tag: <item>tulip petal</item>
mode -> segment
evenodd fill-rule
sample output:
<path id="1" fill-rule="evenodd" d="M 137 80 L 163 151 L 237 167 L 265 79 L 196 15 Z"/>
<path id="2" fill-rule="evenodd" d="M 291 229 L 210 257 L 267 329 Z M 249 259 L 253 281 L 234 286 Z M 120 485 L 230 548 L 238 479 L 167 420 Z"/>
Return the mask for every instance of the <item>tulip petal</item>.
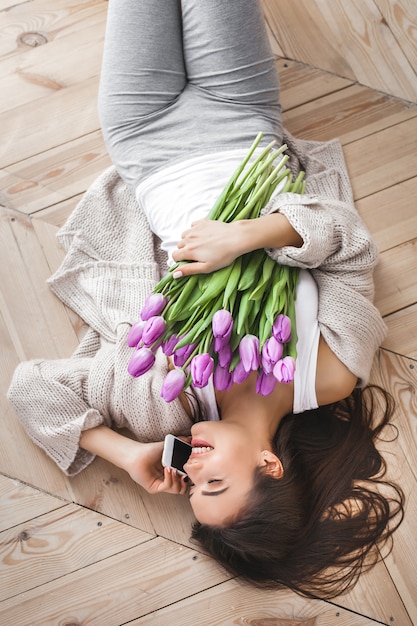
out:
<path id="1" fill-rule="evenodd" d="M 183 370 L 179 369 L 174 369 L 169 371 L 163 383 L 161 391 L 161 396 L 165 401 L 170 402 L 177 398 L 183 390 L 186 379 L 186 376 Z"/>
<path id="2" fill-rule="evenodd" d="M 151 369 L 155 361 L 155 356 L 152 351 L 147 348 L 140 348 L 135 351 L 129 362 L 127 367 L 129 374 L 135 377 L 139 377 Z"/>
<path id="3" fill-rule="evenodd" d="M 193 385 L 198 388 L 202 388 L 206 386 L 211 375 L 213 371 L 214 361 L 212 357 L 207 353 L 203 353 L 195 356 L 191 361 L 191 366 L 190 368 Z"/>
<path id="4" fill-rule="evenodd" d="M 289 383 L 294 379 L 295 365 L 295 361 L 292 357 L 288 356 L 283 359 L 279 360 L 274 367 L 273 373 L 278 382 L 285 383 Z"/>
<path id="5" fill-rule="evenodd" d="M 145 321 L 138 321 L 132 325 L 128 334 L 127 339 L 127 345 L 130 347 L 137 347 L 141 340 L 143 332 L 145 325 Z"/>
<path id="6" fill-rule="evenodd" d="M 259 339 L 253 335 L 248 334 L 244 336 L 240 342 L 239 347 L 239 352 L 240 356 L 244 369 L 248 372 L 258 369 L 260 362 Z"/>
<path id="7" fill-rule="evenodd" d="M 147 298 L 141 311 L 140 316 L 143 321 L 147 321 L 151 317 L 155 316 L 159 316 L 165 307 L 167 301 L 165 297 L 160 293 L 156 293 L 154 294 L 150 294 Z"/>

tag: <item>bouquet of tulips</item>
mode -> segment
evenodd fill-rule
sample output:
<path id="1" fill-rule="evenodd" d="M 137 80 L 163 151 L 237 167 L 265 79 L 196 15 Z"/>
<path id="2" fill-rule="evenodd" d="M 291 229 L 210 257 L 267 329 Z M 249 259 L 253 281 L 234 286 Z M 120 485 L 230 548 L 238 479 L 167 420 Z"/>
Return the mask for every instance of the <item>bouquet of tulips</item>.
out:
<path id="1" fill-rule="evenodd" d="M 182 263 L 175 264 L 148 297 L 141 312 L 139 321 L 132 326 L 127 339 L 128 345 L 135 349 L 128 366 L 129 374 L 137 377 L 149 370 L 154 364 L 156 350 L 161 348 L 166 356 L 172 356 L 176 368 L 168 372 L 160 394 L 168 403 L 191 385 L 198 388 L 206 386 L 212 374 L 215 388 L 219 390 L 228 390 L 233 383 L 242 383 L 254 369 L 258 371 L 256 392 L 266 395 L 271 393 L 277 382 L 290 382 L 294 377 L 296 336 L 294 302 L 299 269 L 276 264 L 263 249 L 259 249 L 236 258 L 233 263 L 212 273 L 173 278 L 173 273 Z M 274 142 L 268 145 L 249 163 L 262 138 L 261 132 L 228 183 L 207 218 L 228 222 L 259 217 L 262 208 L 267 204 L 278 185 L 282 183 L 281 192 L 303 193 L 305 186 L 303 171 L 295 180 L 286 166 L 289 156 L 282 156 L 287 146 L 274 149 Z M 273 165 L 279 156 L 279 163 Z"/>

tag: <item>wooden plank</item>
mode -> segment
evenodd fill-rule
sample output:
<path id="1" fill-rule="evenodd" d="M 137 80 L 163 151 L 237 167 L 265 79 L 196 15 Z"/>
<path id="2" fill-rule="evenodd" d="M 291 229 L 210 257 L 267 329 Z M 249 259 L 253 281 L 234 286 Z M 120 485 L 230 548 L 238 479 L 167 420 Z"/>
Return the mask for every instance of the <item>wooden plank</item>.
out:
<path id="1" fill-rule="evenodd" d="M 71 573 L 130 549 L 151 539 L 150 535 L 121 523 L 117 522 L 95 512 L 68 503 L 63 508 L 22 523 L 16 527 L 0 533 L 0 606 L 2 600 L 19 595 Z"/>
<path id="2" fill-rule="evenodd" d="M 281 90 L 281 103 L 284 112 L 295 107 L 299 107 L 306 103 L 320 98 L 343 89 L 351 85 L 351 81 L 337 76 L 324 71 L 313 68 L 297 62 L 282 58 L 277 60 L 277 65 L 280 78 Z M 288 114 L 284 119 L 292 119 Z"/>
<path id="3" fill-rule="evenodd" d="M 400 355 L 406 356 L 417 361 L 417 304 L 415 304 L 386 317 L 385 321 L 388 327 L 388 334 L 382 345 L 386 349 L 394 352 Z"/>
<path id="4" fill-rule="evenodd" d="M 0 126 L 3 130 L 2 150 L 0 154 L 0 167 L 3 168 L 34 155 L 38 154 L 79 137 L 97 130 L 99 126 L 97 107 L 98 77 L 93 77 L 80 84 L 56 91 L 37 101 L 36 107 L 31 103 L 24 104 L 10 111 L 0 114 Z M 74 117 L 75 111 L 82 111 L 82 115 Z M 22 132 L 21 126 L 24 122 L 27 132 Z"/>
<path id="5" fill-rule="evenodd" d="M 356 80 L 356 75 L 346 60 L 343 53 L 336 44 L 335 36 L 323 17 L 323 13 L 325 2 L 315 3 L 304 1 L 294 3 L 289 0 L 282 0 L 278 3 L 273 0 L 263 0 L 265 15 L 270 28 L 278 44 L 283 51 L 285 57 L 297 60 L 308 65 L 329 71 L 351 80 Z M 308 37 L 303 34 L 308 33 Z"/>
<path id="6" fill-rule="evenodd" d="M 103 6 L 99 23 L 94 15 L 87 19 L 83 28 L 72 32 L 68 35 L 54 38 L 46 44 L 33 47 L 27 46 L 25 50 L 11 56 L 0 63 L 0 72 L 3 90 L 3 96 L 0 103 L 0 113 L 10 110 L 24 104 L 31 103 L 36 106 L 37 100 L 55 92 L 84 81 L 93 76 L 98 76 L 100 72 L 106 14 Z M 51 35 L 55 37 L 56 33 L 46 33 L 47 37 Z"/>
<path id="7" fill-rule="evenodd" d="M 143 500 L 143 490 L 122 470 L 97 457 L 93 463 L 79 474 L 71 478 L 69 486 L 71 500 L 88 508 L 102 513 L 110 518 L 117 520 L 153 535 L 156 534 L 152 521 Z"/>
<path id="8" fill-rule="evenodd" d="M 60 358 L 66 357 L 74 351 L 78 344 L 77 338 L 64 312 L 63 305 L 52 293 L 46 283 L 53 269 L 48 266 L 30 220 L 16 213 L 2 210 L 0 214 L 0 248 L 3 259 L 0 265 L 0 280 L 3 303 L 3 315 L 20 360 L 39 357 Z"/>
<path id="9" fill-rule="evenodd" d="M 269 25 L 279 45 L 283 49 L 285 56 L 334 73 L 375 89 L 413 102 L 417 101 L 417 75 L 387 24 L 372 0 L 351 0 L 348 4 L 343 0 L 322 0 L 319 4 L 303 0 L 295 4 L 290 0 L 282 0 L 278 3 L 273 0 L 264 0 L 265 11 Z M 415 7 L 411 14 L 416 17 Z"/>
<path id="10" fill-rule="evenodd" d="M 190 541 L 191 530 L 191 526 L 196 521 L 187 497 L 179 497 L 168 494 L 161 494 L 156 497 L 149 494 L 141 490 L 143 501 L 157 535 L 163 537 L 190 547 L 195 549 L 196 544 Z"/>
<path id="11" fill-rule="evenodd" d="M 413 624 L 417 624 L 417 600 L 415 592 L 417 585 L 417 571 L 415 565 L 415 555 L 417 551 L 417 536 L 416 532 L 417 508 L 416 482 L 417 476 L 417 406 L 415 390 L 417 386 L 417 368 L 415 362 L 400 356 L 381 350 L 372 370 L 372 380 L 390 391 L 394 398 L 396 405 L 393 423 L 396 427 L 396 432 L 390 431 L 380 437 L 378 446 L 387 462 L 387 478 L 399 484 L 404 491 L 406 502 L 405 519 L 395 534 L 393 551 L 385 560 L 391 576 L 409 614 Z M 397 440 L 392 440 L 397 434 Z"/>
<path id="12" fill-rule="evenodd" d="M 59 228 L 63 226 L 69 216 L 83 197 L 84 193 L 80 193 L 56 204 L 39 211 L 35 215 L 36 219 L 33 220 L 34 224 L 39 220 Z"/>
<path id="13" fill-rule="evenodd" d="M 0 623 L 7 624 L 45 626 L 57 624 L 87 623 L 91 625 L 121 624 L 176 602 L 189 593 L 197 593 L 225 581 L 225 575 L 206 557 L 160 538 L 152 540 L 74 572 L 26 593 L 4 601 L 0 605 Z"/>
<path id="14" fill-rule="evenodd" d="M 417 477 L 417 400 L 415 392 L 417 385 L 417 364 L 411 359 L 394 354 L 385 350 L 380 350 L 372 371 L 372 380 L 376 380 L 382 386 L 390 391 L 396 402 L 395 422 L 398 428 L 398 438 L 404 457 L 408 462 Z"/>
<path id="15" fill-rule="evenodd" d="M 343 145 L 368 136 L 411 118 L 417 117 L 417 106 L 407 105 L 400 101 L 362 86 L 358 85 L 352 85 L 344 89 L 318 98 L 312 101 L 297 107 L 283 114 L 284 125 L 296 136 L 319 141 L 330 140 L 338 136 Z"/>
<path id="16" fill-rule="evenodd" d="M 375 303 L 383 316 L 388 315 L 407 307 L 417 302 L 417 284 L 416 280 L 417 272 L 417 239 L 414 239 L 381 254 L 379 263 L 376 268 L 374 276 L 375 282 L 375 293 L 376 291 Z"/>
<path id="17" fill-rule="evenodd" d="M 93 26 L 95 21 L 102 22 L 102 18 L 107 6 L 105 0 L 60 0 L 54 0 L 53 6 L 46 0 L 16 1 L 2 0 L 0 8 L 3 12 L 2 17 L 3 28 L 0 43 L 0 61 L 7 60 L 13 57 L 25 55 L 36 42 L 25 45 L 21 40 L 21 35 L 28 33 L 40 33 L 49 41 L 67 36 L 76 31 L 80 32 L 83 28 Z"/>
<path id="18" fill-rule="evenodd" d="M 409 179 L 356 201 L 356 207 L 364 220 L 381 252 L 402 244 L 417 237 L 417 212 L 416 208 L 417 186 L 417 176 Z"/>
<path id="19" fill-rule="evenodd" d="M 18 481 L 5 476 L 0 475 L 0 509 L 2 514 L 0 518 L 0 531 L 16 526 L 19 524 L 55 510 L 68 504 L 63 500 L 41 491 L 33 488 Z"/>
<path id="20" fill-rule="evenodd" d="M 260 591 L 245 587 L 235 581 L 228 581 L 214 588 L 185 599 L 171 606 L 132 621 L 130 626 L 149 626 L 157 624 L 175 626 L 233 626 L 237 624 L 271 626 L 342 626 L 374 626 L 376 622 L 361 615 L 319 600 L 309 600 L 287 590 L 276 592 Z M 405 622 L 397 622 L 403 626 L 412 626 L 406 616 Z"/>
<path id="21" fill-rule="evenodd" d="M 375 3 L 382 15 L 385 22 L 399 43 L 404 54 L 408 60 L 410 65 L 415 71 L 417 67 L 417 32 L 416 28 L 417 20 L 417 7 L 414 0 L 374 0 Z"/>
<path id="22" fill-rule="evenodd" d="M 22 161 L 5 169 L 0 177 L 0 200 L 5 206 L 27 213 L 33 213 L 86 191 L 88 187 L 107 167 L 111 165 L 111 161 L 104 144 L 100 130 L 55 147 Z"/>
<path id="23" fill-rule="evenodd" d="M 355 198 L 357 200 L 417 176 L 416 143 L 415 139 L 417 131 L 417 116 L 413 118 L 380 131 L 344 146 L 344 152 L 352 182 Z"/>

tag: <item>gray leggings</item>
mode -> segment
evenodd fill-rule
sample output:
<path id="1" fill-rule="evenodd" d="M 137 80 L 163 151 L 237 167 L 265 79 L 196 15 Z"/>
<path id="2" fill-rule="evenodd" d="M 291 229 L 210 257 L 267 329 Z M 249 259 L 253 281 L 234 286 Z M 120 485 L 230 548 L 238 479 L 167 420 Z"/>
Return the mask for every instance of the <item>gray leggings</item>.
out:
<path id="1" fill-rule="evenodd" d="M 274 58 L 269 45 L 261 7 L 259 0 L 110 0 L 99 95 L 99 112 L 103 133 L 110 156 L 123 179 L 134 188 L 148 175 L 176 161 L 218 150 L 249 147 L 258 132 L 265 132 L 264 143 L 282 138 L 281 111 L 279 99 L 279 81 Z"/>

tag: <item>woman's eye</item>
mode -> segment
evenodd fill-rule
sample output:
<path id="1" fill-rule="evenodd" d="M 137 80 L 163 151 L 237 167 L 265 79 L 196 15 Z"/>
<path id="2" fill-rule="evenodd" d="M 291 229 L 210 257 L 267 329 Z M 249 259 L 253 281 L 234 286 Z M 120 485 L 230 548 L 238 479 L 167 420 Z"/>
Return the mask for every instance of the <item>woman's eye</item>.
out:
<path id="1" fill-rule="evenodd" d="M 209 479 L 208 484 L 221 482 L 221 479 L 213 479 L 211 480 L 210 481 Z"/>

